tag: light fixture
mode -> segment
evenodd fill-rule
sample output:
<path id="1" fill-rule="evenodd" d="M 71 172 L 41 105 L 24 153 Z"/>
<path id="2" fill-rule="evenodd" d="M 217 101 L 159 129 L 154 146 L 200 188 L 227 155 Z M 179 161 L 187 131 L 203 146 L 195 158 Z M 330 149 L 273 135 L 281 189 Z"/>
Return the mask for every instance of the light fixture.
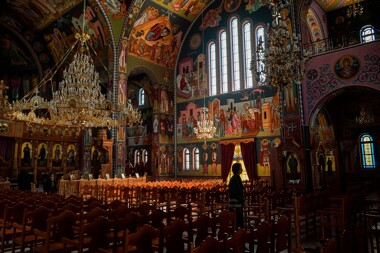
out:
<path id="1" fill-rule="evenodd" d="M 370 109 L 366 109 L 363 105 L 359 114 L 355 119 L 356 123 L 359 124 L 363 125 L 364 124 L 370 124 L 374 122 L 374 116 L 371 110 Z"/>
<path id="2" fill-rule="evenodd" d="M 82 32 L 75 34 L 76 42 L 65 55 L 55 70 L 50 72 L 41 82 L 41 83 L 22 99 L 14 101 L 13 103 L 6 106 L 7 116 L 13 120 L 23 121 L 30 125 L 44 125 L 52 127 L 75 128 L 82 129 L 96 127 L 109 127 L 120 125 L 132 125 L 136 123 L 141 123 L 141 114 L 128 100 L 126 104 L 113 103 L 102 94 L 99 82 L 99 75 L 94 66 L 89 50 L 89 43 L 90 35 L 84 32 L 84 15 L 83 22 Z M 71 62 L 63 73 L 63 79 L 59 84 L 59 89 L 53 92 L 53 98 L 49 101 L 39 96 L 39 88 L 47 81 L 49 81 L 63 63 L 70 55 L 73 50 L 75 52 Z M 86 2 L 84 0 L 84 12 Z"/>
<path id="3" fill-rule="evenodd" d="M 197 125 L 194 129 L 194 132 L 197 138 L 198 139 L 202 139 L 206 141 L 206 139 L 208 139 L 213 138 L 216 131 L 214 124 L 212 119 L 209 119 L 209 112 L 208 108 L 204 107 L 203 106 L 199 112 L 199 118 L 197 121 Z"/>
<path id="4" fill-rule="evenodd" d="M 353 0 L 353 3 L 349 6 L 348 6 L 346 15 L 349 19 L 351 17 L 355 18 L 357 15 L 359 16 L 363 14 L 364 10 L 363 6 L 359 3 L 361 2 L 359 0 L 356 4 L 355 1 L 356 0 Z"/>
<path id="5" fill-rule="evenodd" d="M 203 140 L 206 142 L 207 139 L 213 138 L 216 131 L 213 120 L 209 116 L 209 110 L 206 106 L 205 100 L 206 92 L 207 91 L 205 77 L 202 82 L 204 106 L 198 111 L 197 120 L 197 124 L 195 128 L 194 126 L 194 132 L 198 140 L 199 139 Z M 205 60 L 204 39 L 204 28 L 202 31 L 202 51 L 203 57 L 198 57 L 198 60 L 202 60 L 203 61 Z M 203 21 L 203 12 L 202 14 L 202 23 Z"/>
<path id="6" fill-rule="evenodd" d="M 260 36 L 256 53 L 256 57 L 257 64 L 251 62 L 251 69 L 254 73 L 259 84 L 263 84 L 275 87 L 282 87 L 296 83 L 300 84 L 302 82 L 304 73 L 309 59 L 310 53 L 305 50 L 302 52 L 301 39 L 301 35 L 296 33 L 294 28 L 293 32 L 289 31 L 291 25 L 286 22 L 291 22 L 288 16 L 289 12 L 287 8 L 289 5 L 289 1 L 275 0 L 265 0 L 261 1 L 268 6 L 272 11 L 273 20 L 271 26 L 268 23 L 268 31 L 264 37 L 264 38 Z"/>

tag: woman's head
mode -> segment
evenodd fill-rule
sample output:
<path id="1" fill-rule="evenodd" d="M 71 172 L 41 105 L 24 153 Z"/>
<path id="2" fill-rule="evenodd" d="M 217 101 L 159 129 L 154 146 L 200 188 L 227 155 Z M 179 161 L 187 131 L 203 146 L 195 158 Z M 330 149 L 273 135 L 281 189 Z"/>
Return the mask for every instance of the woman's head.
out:
<path id="1" fill-rule="evenodd" d="M 240 174 L 241 172 L 242 167 L 240 163 L 235 163 L 234 165 L 233 163 L 232 170 L 233 174 L 236 175 Z"/>

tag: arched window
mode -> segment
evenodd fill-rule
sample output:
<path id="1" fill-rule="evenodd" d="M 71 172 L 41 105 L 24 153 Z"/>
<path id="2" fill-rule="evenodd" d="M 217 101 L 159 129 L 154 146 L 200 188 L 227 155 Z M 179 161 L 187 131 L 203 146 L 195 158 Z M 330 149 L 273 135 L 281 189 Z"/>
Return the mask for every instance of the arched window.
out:
<path id="1" fill-rule="evenodd" d="M 188 148 L 184 148 L 183 152 L 184 162 L 184 169 L 185 171 L 189 171 L 190 169 L 190 152 Z"/>
<path id="2" fill-rule="evenodd" d="M 219 40 L 220 46 L 220 71 L 221 89 L 221 93 L 227 93 L 228 91 L 228 58 L 227 53 L 228 55 L 227 46 L 227 32 L 223 30 L 220 34 Z"/>
<path id="3" fill-rule="evenodd" d="M 211 95 L 216 95 L 217 93 L 217 89 L 216 70 L 216 54 L 215 43 L 213 42 L 209 44 L 209 72 L 210 94 Z"/>
<path id="4" fill-rule="evenodd" d="M 361 43 L 365 43 L 370 42 L 375 40 L 375 31 L 373 26 L 371 25 L 365 25 L 367 26 L 363 26 L 360 31 L 360 35 Z"/>
<path id="5" fill-rule="evenodd" d="M 227 180 L 228 183 L 230 179 L 233 175 L 232 169 L 232 165 L 235 163 L 241 163 L 242 167 L 242 173 L 240 176 L 243 182 L 244 181 L 249 180 L 249 179 L 245 166 L 242 156 L 240 144 L 237 144 L 235 147 L 233 158 L 233 162 L 232 162 L 229 174 Z"/>
<path id="6" fill-rule="evenodd" d="M 240 63 L 239 42 L 239 38 L 238 19 L 234 17 L 231 21 L 230 29 L 231 35 L 231 43 L 232 73 L 232 83 L 233 83 L 232 87 L 233 91 L 238 91 L 241 89 L 240 78 Z"/>
<path id="7" fill-rule="evenodd" d="M 142 152 L 142 160 L 145 165 L 148 161 L 148 151 L 145 149 L 143 149 Z"/>
<path id="8" fill-rule="evenodd" d="M 243 31 L 244 41 L 243 48 L 244 56 L 244 60 L 245 88 L 249 88 L 253 87 L 253 82 L 252 73 L 250 69 L 250 66 L 252 58 L 252 50 L 251 31 L 251 24 L 250 22 L 246 22 L 243 26 Z"/>
<path id="9" fill-rule="evenodd" d="M 362 168 L 366 169 L 375 168 L 376 168 L 375 154 L 374 145 L 374 141 L 371 135 L 367 134 L 363 134 L 360 138 L 360 148 L 361 160 Z"/>
<path id="10" fill-rule="evenodd" d="M 141 160 L 141 154 L 139 150 L 135 150 L 134 157 L 134 164 L 135 166 L 139 164 Z"/>
<path id="11" fill-rule="evenodd" d="M 256 65 L 258 74 L 259 82 L 260 83 L 262 83 L 266 78 L 264 73 L 263 72 L 265 69 L 265 64 L 262 57 L 264 56 L 262 55 L 257 55 L 256 53 Z M 260 47 L 262 47 L 264 52 L 265 50 L 265 30 L 263 26 L 259 26 L 256 30 L 256 49 L 258 49 Z"/>
<path id="12" fill-rule="evenodd" d="M 140 88 L 139 93 L 139 106 L 141 106 L 145 104 L 145 92 L 143 88 Z"/>
<path id="13" fill-rule="evenodd" d="M 200 153 L 198 148 L 194 148 L 193 151 L 193 164 L 194 162 L 193 166 L 194 170 L 199 171 L 200 165 Z"/>

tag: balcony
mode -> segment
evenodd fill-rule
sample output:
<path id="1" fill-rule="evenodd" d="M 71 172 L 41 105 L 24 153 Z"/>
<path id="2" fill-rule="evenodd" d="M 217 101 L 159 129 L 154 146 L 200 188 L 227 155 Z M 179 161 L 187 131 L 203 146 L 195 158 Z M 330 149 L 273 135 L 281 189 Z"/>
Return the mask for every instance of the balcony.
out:
<path id="1" fill-rule="evenodd" d="M 367 40 L 361 41 L 359 37 L 360 32 L 356 31 L 351 32 L 343 35 L 339 35 L 331 37 L 321 40 L 310 43 L 304 44 L 304 48 L 310 52 L 312 56 L 316 56 L 322 54 L 330 53 L 331 52 L 358 46 L 369 42 L 374 41 L 380 40 L 380 31 L 376 29 L 371 33 L 366 35 Z"/>

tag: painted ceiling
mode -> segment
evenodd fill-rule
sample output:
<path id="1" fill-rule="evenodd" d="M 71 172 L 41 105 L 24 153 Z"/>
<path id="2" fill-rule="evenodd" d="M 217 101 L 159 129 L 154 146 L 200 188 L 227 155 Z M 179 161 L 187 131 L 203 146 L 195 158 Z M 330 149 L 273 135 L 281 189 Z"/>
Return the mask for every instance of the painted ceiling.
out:
<path id="1" fill-rule="evenodd" d="M 230 12 L 236 10 L 233 6 L 239 6 L 244 3 L 248 9 L 255 11 L 259 8 L 258 1 L 239 0 L 235 1 L 227 0 L 87 0 L 86 24 L 95 36 L 94 45 L 97 51 L 104 59 L 107 55 L 108 41 L 105 40 L 112 34 L 108 27 L 111 23 L 116 45 L 120 45 L 120 37 L 129 37 L 132 45 L 142 45 L 141 40 L 149 47 L 162 47 L 161 51 L 169 52 L 158 59 L 152 60 L 150 55 L 142 55 L 144 48 L 136 48 L 130 51 L 129 54 L 173 69 L 181 41 L 187 33 L 202 10 L 212 3 L 216 3 L 219 7 L 214 10 L 216 14 L 220 13 L 220 9 Z M 9 0 L 0 2 L 0 22 L 10 27 L 14 31 L 7 31 L 2 40 L 8 40 L 8 34 L 13 32 L 22 35 L 32 46 L 43 65 L 51 65 L 56 63 L 72 42 L 75 33 L 79 28 L 79 22 L 83 22 L 83 9 L 82 0 Z M 345 6 L 353 0 L 315 0 L 327 11 Z M 18 38 L 12 40 L 19 44 Z M 103 18 L 105 13 L 108 19 Z M 168 57 L 165 61 L 162 57 Z"/>
<path id="2" fill-rule="evenodd" d="M 355 2 L 359 2 L 356 0 L 314 0 L 327 12 L 328 12 L 341 8 L 345 7 L 351 4 L 355 1 Z"/>

